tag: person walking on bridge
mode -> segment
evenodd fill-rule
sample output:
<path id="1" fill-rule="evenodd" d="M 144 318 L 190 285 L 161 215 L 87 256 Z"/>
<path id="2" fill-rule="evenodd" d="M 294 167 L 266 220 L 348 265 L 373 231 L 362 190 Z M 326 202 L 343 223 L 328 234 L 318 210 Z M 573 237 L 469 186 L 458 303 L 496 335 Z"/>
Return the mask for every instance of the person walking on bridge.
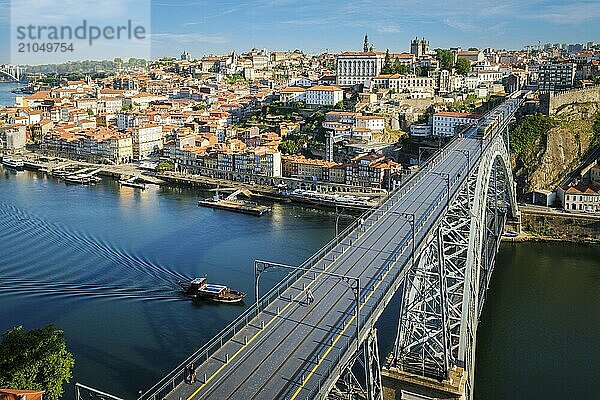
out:
<path id="1" fill-rule="evenodd" d="M 314 303 L 314 296 L 311 290 L 309 289 L 307 289 L 306 292 L 306 301 L 307 305 L 310 305 L 313 301 Z"/>
<path id="2" fill-rule="evenodd" d="M 195 363 L 191 363 L 189 367 L 189 376 L 190 384 L 191 384 L 195 383 L 196 377 L 196 368 L 194 364 Z"/>

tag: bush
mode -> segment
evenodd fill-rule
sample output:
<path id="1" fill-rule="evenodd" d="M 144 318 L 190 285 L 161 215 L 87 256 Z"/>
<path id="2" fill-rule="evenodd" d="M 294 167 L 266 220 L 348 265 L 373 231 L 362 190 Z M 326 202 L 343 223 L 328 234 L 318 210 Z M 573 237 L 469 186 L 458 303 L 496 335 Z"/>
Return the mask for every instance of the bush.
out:
<path id="1" fill-rule="evenodd" d="M 537 114 L 533 115 L 529 115 L 522 118 L 510 133 L 510 141 L 511 153 L 518 157 L 523 157 L 531 154 L 536 150 L 538 145 L 547 137 L 547 133 L 552 127 L 556 126 L 556 121 L 551 117 L 541 114 Z"/>

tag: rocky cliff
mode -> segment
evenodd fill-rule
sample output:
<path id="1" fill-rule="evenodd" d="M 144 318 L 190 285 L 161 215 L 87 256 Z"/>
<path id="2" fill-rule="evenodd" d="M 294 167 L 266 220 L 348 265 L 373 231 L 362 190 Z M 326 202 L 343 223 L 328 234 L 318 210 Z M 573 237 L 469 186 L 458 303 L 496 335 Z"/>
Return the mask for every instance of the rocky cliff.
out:
<path id="1" fill-rule="evenodd" d="M 594 121 L 600 110 L 600 102 L 588 101 L 589 97 L 581 98 L 581 102 L 575 97 L 571 97 L 571 101 L 562 103 L 559 107 L 554 108 L 554 114 L 547 120 L 551 121 L 549 129 L 543 132 L 529 142 L 526 149 L 522 149 L 518 152 L 513 151 L 513 166 L 520 193 L 528 193 L 535 189 L 553 190 L 569 172 L 576 168 L 595 142 L 596 133 L 593 128 Z"/>

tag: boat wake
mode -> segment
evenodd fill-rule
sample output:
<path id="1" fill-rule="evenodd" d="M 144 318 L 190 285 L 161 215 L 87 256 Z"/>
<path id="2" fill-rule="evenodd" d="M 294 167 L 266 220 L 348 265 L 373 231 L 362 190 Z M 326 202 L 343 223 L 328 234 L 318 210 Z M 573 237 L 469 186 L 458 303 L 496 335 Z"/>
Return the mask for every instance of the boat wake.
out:
<path id="1" fill-rule="evenodd" d="M 165 296 L 165 288 L 172 290 L 174 281 L 190 279 L 185 275 L 154 263 L 85 232 L 74 231 L 58 223 L 52 223 L 11 204 L 0 203 L 0 239 L 6 252 L 3 256 L 4 261 L 0 267 L 0 287 L 4 290 L 22 290 L 36 284 L 36 290 L 48 293 L 57 292 L 99 296 L 108 295 L 124 297 L 132 297 Z M 56 259 L 58 255 L 60 261 L 53 271 L 47 267 L 48 259 Z M 135 282 L 156 289 L 133 288 L 124 283 Z M 39 279 L 42 273 L 44 277 L 51 276 L 55 278 L 50 282 Z M 74 277 L 85 284 L 71 283 Z M 77 265 L 76 269 L 65 267 L 65 265 Z M 7 278 L 6 276 L 19 276 L 23 278 Z M 167 294 L 165 298 L 176 298 Z"/>
<path id="2" fill-rule="evenodd" d="M 21 293 L 28 296 L 60 295 L 61 297 L 80 296 L 91 298 L 132 299 L 138 299 L 144 301 L 181 301 L 185 300 L 172 287 L 154 288 L 145 288 L 110 286 L 91 284 L 80 284 L 68 282 L 62 282 L 52 281 L 50 282 L 10 277 L 0 277 L 0 289 L 3 293 Z"/>

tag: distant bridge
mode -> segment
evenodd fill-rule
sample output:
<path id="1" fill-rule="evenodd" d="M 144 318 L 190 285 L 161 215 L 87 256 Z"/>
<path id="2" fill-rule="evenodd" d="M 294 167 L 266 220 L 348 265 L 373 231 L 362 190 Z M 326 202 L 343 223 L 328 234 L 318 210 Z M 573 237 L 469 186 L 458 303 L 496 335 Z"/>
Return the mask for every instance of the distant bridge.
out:
<path id="1" fill-rule="evenodd" d="M 508 127 L 522 103 L 521 98 L 512 97 L 456 136 L 377 208 L 370 210 L 299 267 L 255 260 L 256 303 L 218 335 L 140 397 L 140 400 L 183 399 L 383 399 L 383 392 L 394 399 L 472 399 L 475 368 L 475 347 L 478 322 L 491 276 L 505 221 L 509 216 L 519 218 L 509 158 Z M 374 325 L 397 291 L 402 297 L 395 345 L 382 370 Z M 272 268 L 291 270 L 292 274 L 268 293 L 259 298 L 259 277 Z M 198 382 L 185 385 L 185 367 L 192 362 L 198 365 Z M 315 303 L 308 303 L 307 290 L 314 294 Z"/>
<path id="2" fill-rule="evenodd" d="M 0 68 L 0 76 L 4 78 L 5 80 L 14 81 L 20 81 L 22 72 L 22 68 L 20 66 L 16 65 L 1 65 Z"/>

